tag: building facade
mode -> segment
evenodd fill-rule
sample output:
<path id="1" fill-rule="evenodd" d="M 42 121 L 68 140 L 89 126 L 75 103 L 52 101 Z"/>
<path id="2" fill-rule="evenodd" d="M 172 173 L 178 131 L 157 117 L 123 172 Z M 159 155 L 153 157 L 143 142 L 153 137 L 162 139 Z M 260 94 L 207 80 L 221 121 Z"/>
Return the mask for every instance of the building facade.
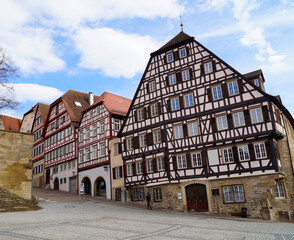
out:
<path id="1" fill-rule="evenodd" d="M 33 187 L 42 187 L 49 183 L 50 178 L 46 179 L 46 177 L 44 165 L 44 140 L 42 136 L 44 125 L 47 118 L 48 113 L 50 105 L 39 103 L 35 105 L 35 113 L 34 120 L 32 124 L 33 144 Z"/>
<path id="2" fill-rule="evenodd" d="M 135 95 L 119 136 L 121 137 L 125 176 L 125 185 L 128 189 L 129 199 L 143 203 L 147 191 L 152 195 L 152 202 L 154 206 L 185 211 L 207 211 L 220 214 L 240 214 L 242 206 L 246 208 L 249 216 L 267 219 L 281 219 L 293 220 L 294 202 L 293 181 L 293 153 L 289 146 L 293 141 L 293 132 L 294 120 L 279 98 L 271 96 L 265 92 L 263 76 L 261 70 L 242 75 L 221 59 L 187 34 L 181 32 L 158 50 L 152 53 Z"/>
<path id="3" fill-rule="evenodd" d="M 77 192 L 77 158 L 78 154 L 77 149 L 78 137 L 77 130 L 84 110 L 90 106 L 89 101 L 89 94 L 78 92 L 73 90 L 69 90 L 62 96 L 50 105 L 48 114 L 43 133 L 43 137 L 45 140 L 45 159 L 46 179 L 50 179 L 49 186 L 51 189 L 65 191 L 75 193 Z"/>
<path id="4" fill-rule="evenodd" d="M 83 114 L 79 129 L 79 143 L 78 147 L 79 155 L 78 165 L 79 179 L 79 184 L 84 183 L 84 192 L 93 196 L 104 196 L 111 200 L 110 168 L 109 163 L 110 163 L 109 152 L 109 140 L 115 137 L 120 130 L 124 118 L 128 110 L 131 100 L 106 92 L 104 92 Z"/>
<path id="5" fill-rule="evenodd" d="M 21 123 L 20 132 L 29 133 L 31 133 L 33 128 L 33 123 L 35 115 L 36 110 L 36 106 L 32 107 L 29 111 L 24 114 L 23 118 Z"/>

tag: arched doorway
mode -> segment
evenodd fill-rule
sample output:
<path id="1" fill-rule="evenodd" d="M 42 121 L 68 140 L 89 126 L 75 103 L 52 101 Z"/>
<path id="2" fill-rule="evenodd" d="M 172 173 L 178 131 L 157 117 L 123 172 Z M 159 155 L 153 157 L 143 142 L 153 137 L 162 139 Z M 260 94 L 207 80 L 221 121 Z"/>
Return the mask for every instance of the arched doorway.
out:
<path id="1" fill-rule="evenodd" d="M 105 181 L 102 177 L 98 177 L 95 182 L 96 197 L 97 196 L 101 196 L 106 197 L 106 185 Z"/>
<path id="2" fill-rule="evenodd" d="M 85 194 L 90 195 L 91 195 L 91 182 L 89 178 L 87 177 L 83 177 L 85 178 L 81 181 L 84 183 L 84 190 Z"/>
<path id="3" fill-rule="evenodd" d="M 59 190 L 59 179 L 56 177 L 54 181 L 54 190 Z"/>
<path id="4" fill-rule="evenodd" d="M 186 189 L 187 206 L 188 210 L 197 211 L 208 211 L 208 203 L 207 199 L 206 186 L 203 184 L 194 184 L 186 186 L 185 191 Z"/>

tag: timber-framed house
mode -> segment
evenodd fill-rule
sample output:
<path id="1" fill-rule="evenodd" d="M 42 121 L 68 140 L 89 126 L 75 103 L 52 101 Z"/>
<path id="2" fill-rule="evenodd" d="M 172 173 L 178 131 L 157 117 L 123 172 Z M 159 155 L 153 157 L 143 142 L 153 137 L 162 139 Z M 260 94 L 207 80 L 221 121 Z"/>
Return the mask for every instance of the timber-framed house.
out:
<path id="1" fill-rule="evenodd" d="M 45 140 L 45 159 L 46 179 L 50 179 L 49 185 L 51 189 L 65 191 L 75 193 L 77 192 L 77 161 L 78 151 L 77 153 L 78 135 L 77 130 L 84 110 L 90 106 L 90 101 L 93 97 L 92 95 L 72 90 L 68 90 L 67 92 L 51 104 L 49 110 L 43 132 L 43 137 Z"/>
<path id="2" fill-rule="evenodd" d="M 126 115 L 132 100 L 117 95 L 106 92 L 104 92 L 93 104 L 83 112 L 79 129 L 78 150 L 79 155 L 78 160 L 79 184 L 83 183 L 85 194 L 89 194 L 93 196 L 104 196 L 108 199 L 111 199 L 110 160 L 109 142 L 112 138 L 116 137 L 121 128 L 122 123 Z M 114 151 L 118 149 L 118 143 L 115 150 Z"/>
<path id="3" fill-rule="evenodd" d="M 250 216 L 268 219 L 291 218 L 294 204 L 293 181 L 293 153 L 288 144 L 293 141 L 293 118 L 283 105 L 279 97 L 273 97 L 265 92 L 263 74 L 260 70 L 243 75 L 202 45 L 192 37 L 182 31 L 157 51 L 152 53 L 135 95 L 120 133 L 125 174 L 125 185 L 128 190 L 126 198 L 143 203 L 147 191 L 152 195 L 152 202 L 154 206 L 187 211 L 208 211 L 212 213 L 228 214 L 241 212 L 241 207 L 246 207 Z"/>

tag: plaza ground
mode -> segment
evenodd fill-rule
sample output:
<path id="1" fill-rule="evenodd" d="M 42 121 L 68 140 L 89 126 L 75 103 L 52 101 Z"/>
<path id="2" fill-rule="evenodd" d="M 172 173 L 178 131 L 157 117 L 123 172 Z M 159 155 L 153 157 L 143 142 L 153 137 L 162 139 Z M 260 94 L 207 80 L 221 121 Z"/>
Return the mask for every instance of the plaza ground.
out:
<path id="1" fill-rule="evenodd" d="M 66 193 L 42 190 L 34 190 L 34 194 L 39 200 L 42 209 L 37 211 L 4 213 L 0 213 L 0 240 L 17 239 L 42 239 L 85 239 L 89 240 L 96 239 L 158 239 L 162 240 L 169 239 L 252 239 L 294 240 L 294 224 L 277 222 L 263 221 L 230 217 L 220 217 L 194 213 L 183 213 L 165 210 L 148 210 L 136 205 L 124 205 L 119 203 L 98 198 L 89 197 L 85 199 Z"/>

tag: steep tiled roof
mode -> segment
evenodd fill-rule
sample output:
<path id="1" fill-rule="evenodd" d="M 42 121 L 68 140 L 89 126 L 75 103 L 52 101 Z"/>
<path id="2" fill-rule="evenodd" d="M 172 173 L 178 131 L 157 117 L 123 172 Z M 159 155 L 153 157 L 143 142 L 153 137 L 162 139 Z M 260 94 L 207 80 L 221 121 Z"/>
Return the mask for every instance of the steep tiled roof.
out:
<path id="1" fill-rule="evenodd" d="M 21 119 L 19 119 L 3 115 L 0 115 L 0 117 L 2 121 L 3 127 L 4 125 L 4 130 L 9 131 L 19 131 L 20 129 L 21 123 Z"/>
<path id="2" fill-rule="evenodd" d="M 159 49 L 156 51 L 160 51 L 162 50 L 170 47 L 184 41 L 191 39 L 192 39 L 194 38 L 188 35 L 182 31 L 178 34 L 168 42 Z"/>
<path id="3" fill-rule="evenodd" d="M 256 77 L 260 75 L 261 73 L 262 75 L 262 71 L 260 69 L 255 71 L 253 71 L 242 75 L 245 77 L 248 78 Z"/>
<path id="4" fill-rule="evenodd" d="M 37 103 L 39 104 L 40 113 L 44 122 L 45 122 L 49 111 L 50 106 L 46 104 L 41 103 Z"/>
<path id="5" fill-rule="evenodd" d="M 94 103 L 91 107 L 100 103 L 103 102 L 104 106 L 108 109 L 107 110 L 113 114 L 121 115 L 122 116 L 126 116 L 127 113 L 132 101 L 131 99 L 125 98 L 111 93 L 105 92 L 94 102 Z"/>

